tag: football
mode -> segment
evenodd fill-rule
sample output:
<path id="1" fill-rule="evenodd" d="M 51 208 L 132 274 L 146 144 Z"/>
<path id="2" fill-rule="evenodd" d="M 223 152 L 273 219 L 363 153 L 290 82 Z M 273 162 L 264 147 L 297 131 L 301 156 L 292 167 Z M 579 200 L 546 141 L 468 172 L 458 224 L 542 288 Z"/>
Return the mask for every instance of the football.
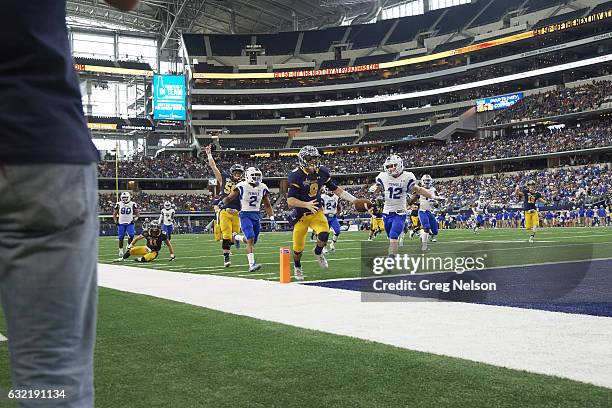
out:
<path id="1" fill-rule="evenodd" d="M 371 201 L 367 199 L 358 199 L 354 201 L 354 203 L 355 209 L 359 212 L 366 212 L 370 207 L 371 209 L 373 205 Z"/>

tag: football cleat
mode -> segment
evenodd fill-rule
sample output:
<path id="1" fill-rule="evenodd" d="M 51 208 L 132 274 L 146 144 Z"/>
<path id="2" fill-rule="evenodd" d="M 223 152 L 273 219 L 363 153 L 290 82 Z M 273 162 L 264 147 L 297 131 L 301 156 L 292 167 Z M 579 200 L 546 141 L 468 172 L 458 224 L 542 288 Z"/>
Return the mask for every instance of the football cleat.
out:
<path id="1" fill-rule="evenodd" d="M 435 238 L 431 238 L 431 242 L 437 242 L 437 239 Z"/>
<path id="2" fill-rule="evenodd" d="M 301 267 L 295 267 L 294 270 L 294 276 L 295 280 L 299 281 L 303 281 L 304 279 L 303 272 Z"/>
<path id="3" fill-rule="evenodd" d="M 532 236 L 529 237 L 529 242 L 532 243 L 534 242 L 534 237 Z"/>
<path id="4" fill-rule="evenodd" d="M 405 238 L 401 237 L 399 239 L 399 246 L 402 247 L 404 246 L 404 239 Z"/>
<path id="5" fill-rule="evenodd" d="M 231 261 L 229 260 L 225 261 L 224 262 L 224 267 L 227 268 L 231 266 Z"/>
<path id="6" fill-rule="evenodd" d="M 315 257 L 316 257 L 320 267 L 323 269 L 328 269 L 329 265 L 328 266 L 328 262 L 324 254 L 318 255 L 315 252 Z"/>
<path id="7" fill-rule="evenodd" d="M 249 272 L 255 272 L 261 269 L 262 267 L 262 265 L 260 264 L 253 264 L 253 265 L 249 267 Z"/>
<path id="8" fill-rule="evenodd" d="M 145 258 L 143 257 L 139 257 L 135 259 L 135 261 L 143 263 L 146 262 Z"/>
<path id="9" fill-rule="evenodd" d="M 116 259 L 115 258 L 114 262 L 120 262 L 124 261 L 124 258 L 122 257 L 120 257 Z"/>

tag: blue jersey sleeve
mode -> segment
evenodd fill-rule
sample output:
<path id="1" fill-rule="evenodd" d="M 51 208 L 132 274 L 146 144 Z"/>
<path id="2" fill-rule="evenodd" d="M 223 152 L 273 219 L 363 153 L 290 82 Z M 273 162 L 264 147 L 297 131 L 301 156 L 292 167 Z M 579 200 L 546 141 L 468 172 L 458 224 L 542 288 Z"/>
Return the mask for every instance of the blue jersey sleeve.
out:
<path id="1" fill-rule="evenodd" d="M 302 173 L 298 171 L 292 171 L 288 177 L 288 197 L 293 197 L 299 199 L 300 194 L 303 184 L 303 180 Z"/>
<path id="2" fill-rule="evenodd" d="M 328 169 L 325 167 L 321 167 L 319 171 L 320 176 L 323 178 L 323 184 L 331 191 L 335 191 L 338 187 L 338 186 L 333 179 L 332 179 Z"/>

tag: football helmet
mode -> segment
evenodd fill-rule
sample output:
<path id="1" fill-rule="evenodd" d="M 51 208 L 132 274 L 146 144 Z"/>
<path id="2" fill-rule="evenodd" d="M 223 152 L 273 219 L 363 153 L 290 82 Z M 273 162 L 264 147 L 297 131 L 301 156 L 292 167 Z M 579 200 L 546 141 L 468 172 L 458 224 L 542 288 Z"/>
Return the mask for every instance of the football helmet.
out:
<path id="1" fill-rule="evenodd" d="M 320 154 L 317 148 L 313 146 L 303 146 L 298 153 L 298 161 L 300 165 L 305 168 L 310 166 L 316 170 L 320 167 Z"/>
<path id="2" fill-rule="evenodd" d="M 130 202 L 131 198 L 131 197 L 129 192 L 122 192 L 120 196 L 121 201 L 126 204 Z"/>
<path id="3" fill-rule="evenodd" d="M 235 164 L 231 166 L 230 170 L 230 174 L 235 177 L 237 178 L 241 178 L 244 173 L 244 167 L 240 164 Z M 235 172 L 239 172 L 241 174 L 237 176 L 236 177 Z"/>
<path id="4" fill-rule="evenodd" d="M 430 188 L 433 182 L 433 180 L 431 176 L 427 174 L 426 174 L 422 176 L 421 181 L 422 185 L 426 188 Z"/>
<path id="5" fill-rule="evenodd" d="M 170 210 L 172 207 L 172 205 L 170 201 L 165 201 L 164 203 L 164 207 L 166 210 Z"/>
<path id="6" fill-rule="evenodd" d="M 158 220 L 152 220 L 149 225 L 148 231 L 150 235 L 154 237 L 158 237 L 160 235 L 161 231 L 160 225 Z"/>
<path id="7" fill-rule="evenodd" d="M 386 159 L 383 166 L 385 171 L 389 174 L 394 177 L 398 177 L 402 173 L 404 169 L 403 160 L 400 156 L 393 154 Z"/>
<path id="8" fill-rule="evenodd" d="M 328 188 L 324 185 L 321 189 L 321 191 L 320 189 L 322 195 L 330 195 L 330 192 Z"/>
<path id="9" fill-rule="evenodd" d="M 259 185 L 260 182 L 261 184 L 262 178 L 262 173 L 257 168 L 253 167 L 249 167 L 246 171 L 245 176 L 245 180 L 250 184 L 255 185 Z"/>

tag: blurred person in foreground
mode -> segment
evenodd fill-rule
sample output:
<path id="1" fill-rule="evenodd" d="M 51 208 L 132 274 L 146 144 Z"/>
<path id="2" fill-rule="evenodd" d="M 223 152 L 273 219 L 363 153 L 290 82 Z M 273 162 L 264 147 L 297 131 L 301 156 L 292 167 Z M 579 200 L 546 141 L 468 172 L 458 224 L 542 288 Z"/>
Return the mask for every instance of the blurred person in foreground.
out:
<path id="1" fill-rule="evenodd" d="M 0 69 L 0 223 L 0 299 L 6 323 L 13 390 L 18 396 L 30 391 L 29 397 L 18 400 L 20 407 L 92 407 L 94 403 L 93 376 L 93 355 L 95 339 L 97 291 L 97 178 L 96 165 L 99 155 L 92 142 L 83 114 L 79 85 L 71 55 L 66 26 L 66 0 L 4 0 L 0 26 Z M 124 11 L 135 7 L 139 0 L 106 0 Z M 45 395 L 44 399 L 30 396 Z"/>

